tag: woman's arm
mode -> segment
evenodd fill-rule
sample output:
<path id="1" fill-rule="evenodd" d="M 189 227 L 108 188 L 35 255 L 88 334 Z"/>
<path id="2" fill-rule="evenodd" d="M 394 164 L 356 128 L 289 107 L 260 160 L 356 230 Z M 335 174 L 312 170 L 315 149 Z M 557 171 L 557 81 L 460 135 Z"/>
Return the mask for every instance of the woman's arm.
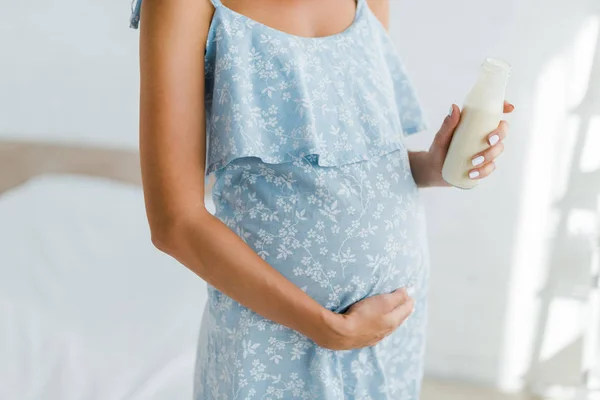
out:
<path id="1" fill-rule="evenodd" d="M 446 117 L 431 146 L 429 151 L 409 151 L 409 158 L 412 174 L 417 186 L 422 188 L 429 187 L 451 186 L 443 180 L 441 173 L 446 154 L 453 134 L 460 120 L 460 112 L 456 106 L 452 104 L 451 108 L 452 112 Z M 508 124 L 503 120 L 496 131 L 492 132 L 489 136 L 499 135 L 500 140 L 490 144 L 490 148 L 483 154 L 486 160 L 492 160 L 492 162 L 486 164 L 485 167 L 472 169 L 479 172 L 478 179 L 482 179 L 488 176 L 494 170 L 495 166 L 493 160 L 503 152 L 503 144 L 501 140 L 508 134 Z M 368 0 L 369 7 L 377 17 L 385 28 L 389 30 L 389 0 Z M 514 105 L 505 102 L 504 113 L 511 113 L 514 109 Z M 477 157 L 479 155 L 474 155 L 473 158 Z"/>
<path id="2" fill-rule="evenodd" d="M 415 184 L 420 188 L 439 186 L 450 186 L 442 179 L 435 179 L 438 178 L 442 178 L 436 172 L 431 161 L 430 153 L 426 151 L 408 151 L 410 166 Z"/>
<path id="3" fill-rule="evenodd" d="M 389 29 L 389 7 L 390 5 L 389 0 L 368 0 L 369 7 L 372 11 L 377 17 L 380 21 L 383 26 L 387 29 Z"/>
<path id="4" fill-rule="evenodd" d="M 413 151 L 409 151 L 409 158 L 414 180 L 418 187 L 440 186 L 445 185 L 445 181 L 438 182 L 431 160 L 430 153 L 426 151 L 421 151 L 417 152 Z M 379 20 L 386 30 L 389 29 L 389 0 L 368 0 L 369 7 Z"/>
<path id="5" fill-rule="evenodd" d="M 322 346 L 334 349 L 355 348 L 373 344 L 394 330 L 409 314 L 413 306 L 403 290 L 362 301 L 345 315 L 336 314 L 326 309 L 265 262 L 238 236 L 205 209 L 204 201 L 205 132 L 204 77 L 204 52 L 208 29 L 214 10 L 208 0 L 144 0 L 142 12 L 140 51 L 141 77 L 140 150 L 145 203 L 153 241 L 157 247 L 175 258 L 207 282 L 235 300 L 266 318 L 302 333 Z"/>

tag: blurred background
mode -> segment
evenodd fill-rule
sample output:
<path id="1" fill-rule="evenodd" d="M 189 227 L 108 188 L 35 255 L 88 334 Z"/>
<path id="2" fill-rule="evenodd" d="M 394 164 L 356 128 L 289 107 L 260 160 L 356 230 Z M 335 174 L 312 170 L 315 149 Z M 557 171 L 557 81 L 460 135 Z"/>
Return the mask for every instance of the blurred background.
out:
<path id="1" fill-rule="evenodd" d="M 20 1 L 0 0 L 0 400 L 185 399 L 190 398 L 197 332 L 205 299 L 203 281 L 152 247 L 145 218 L 136 151 L 138 139 L 138 32 L 128 29 L 129 0 L 38 0 Z M 430 132 L 408 140 L 410 149 L 426 149 L 452 102 L 460 104 L 475 80 L 482 60 L 489 55 L 507 60 L 513 67 L 507 98 L 517 107 L 509 118 L 511 133 L 496 172 L 475 190 L 429 189 L 422 192 L 427 209 L 432 259 L 430 317 L 423 400 L 485 399 L 592 399 L 600 384 L 597 276 L 599 266 L 600 188 L 600 0 L 506 0 L 502 2 L 475 0 L 392 0 L 391 33 L 419 93 L 430 122 Z"/>

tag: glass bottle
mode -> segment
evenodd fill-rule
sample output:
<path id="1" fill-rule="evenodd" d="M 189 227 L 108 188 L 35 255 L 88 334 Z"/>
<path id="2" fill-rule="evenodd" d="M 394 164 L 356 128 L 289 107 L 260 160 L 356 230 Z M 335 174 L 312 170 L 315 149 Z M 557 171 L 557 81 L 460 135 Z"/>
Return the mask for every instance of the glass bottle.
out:
<path id="1" fill-rule="evenodd" d="M 502 118 L 506 88 L 511 68 L 509 64 L 497 59 L 487 58 L 482 65 L 479 77 L 476 83 L 465 99 L 461 113 L 461 119 L 454 133 L 442 170 L 442 176 L 445 181 L 458 188 L 467 189 L 473 188 L 479 183 L 478 179 L 469 178 L 469 171 L 475 168 L 472 163 L 473 156 L 489 147 L 488 135 L 497 128 Z"/>

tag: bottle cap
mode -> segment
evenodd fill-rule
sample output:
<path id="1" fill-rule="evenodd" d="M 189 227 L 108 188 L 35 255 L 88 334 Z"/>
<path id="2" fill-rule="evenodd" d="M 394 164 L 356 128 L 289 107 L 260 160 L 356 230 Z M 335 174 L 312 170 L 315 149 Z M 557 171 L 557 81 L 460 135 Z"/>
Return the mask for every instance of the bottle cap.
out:
<path id="1" fill-rule="evenodd" d="M 483 61 L 482 67 L 489 72 L 502 73 L 510 74 L 511 69 L 511 65 L 499 59 L 488 57 Z"/>

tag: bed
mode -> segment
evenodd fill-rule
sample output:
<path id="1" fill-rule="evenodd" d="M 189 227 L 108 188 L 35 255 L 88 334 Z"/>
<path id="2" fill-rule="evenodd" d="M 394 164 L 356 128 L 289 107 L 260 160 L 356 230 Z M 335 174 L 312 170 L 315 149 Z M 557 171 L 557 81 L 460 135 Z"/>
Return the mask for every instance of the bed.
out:
<path id="1" fill-rule="evenodd" d="M 85 400 L 182 399 L 191 398 L 196 339 L 205 300 L 205 287 L 201 279 L 152 246 L 144 213 L 137 154 L 132 151 L 16 141 L 0 143 L 0 400 Z"/>

